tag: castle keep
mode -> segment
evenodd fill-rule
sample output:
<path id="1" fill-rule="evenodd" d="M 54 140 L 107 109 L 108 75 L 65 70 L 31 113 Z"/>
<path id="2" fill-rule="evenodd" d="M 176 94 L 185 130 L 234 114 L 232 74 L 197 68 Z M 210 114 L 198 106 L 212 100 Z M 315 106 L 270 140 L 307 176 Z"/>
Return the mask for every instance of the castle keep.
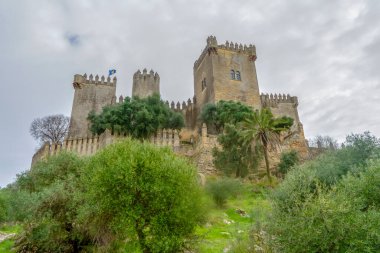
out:
<path id="1" fill-rule="evenodd" d="M 229 42 L 219 45 L 215 36 L 208 36 L 205 48 L 194 64 L 193 70 L 194 76 L 194 94 L 185 102 L 165 102 L 171 109 L 182 113 L 185 120 L 185 128 L 179 133 L 163 129 L 150 140 L 158 146 L 172 146 L 175 152 L 188 156 L 197 164 L 201 172 L 209 172 L 213 170 L 211 150 L 217 144 L 216 137 L 207 132 L 207 128 L 199 120 L 199 115 L 204 105 L 208 103 L 216 103 L 222 100 L 227 100 L 239 101 L 257 109 L 269 107 L 275 116 L 288 116 L 294 118 L 294 123 L 288 136 L 282 145 L 282 149 L 297 149 L 302 157 L 307 157 L 308 151 L 302 127 L 297 111 L 298 101 L 297 97 L 283 94 L 260 94 L 255 63 L 257 58 L 255 45 L 245 45 Z M 69 132 L 63 144 L 45 144 L 33 157 L 33 162 L 63 150 L 73 151 L 83 155 L 89 155 L 122 137 L 113 135 L 108 131 L 99 136 L 92 136 L 89 130 L 88 114 L 93 111 L 99 114 L 104 106 L 123 102 L 123 96 L 116 97 L 116 76 L 112 79 L 98 76 L 76 74 L 73 81 L 74 95 Z M 132 96 L 146 97 L 156 93 L 160 94 L 160 75 L 152 70 L 148 72 L 145 68 L 142 72 L 138 70 L 133 76 Z M 272 151 L 272 159 L 278 159 L 278 151 Z"/>

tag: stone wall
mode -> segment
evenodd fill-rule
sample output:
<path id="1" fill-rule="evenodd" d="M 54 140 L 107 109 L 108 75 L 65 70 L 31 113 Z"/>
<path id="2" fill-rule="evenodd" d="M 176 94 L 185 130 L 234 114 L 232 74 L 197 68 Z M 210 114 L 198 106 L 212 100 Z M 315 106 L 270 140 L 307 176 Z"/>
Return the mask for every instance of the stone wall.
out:
<path id="1" fill-rule="evenodd" d="M 118 141 L 126 138 L 125 136 L 116 134 L 111 134 L 110 130 L 106 130 L 105 132 L 98 136 L 87 138 L 70 138 L 66 139 L 63 143 L 59 143 L 55 144 L 45 143 L 34 155 L 32 159 L 32 166 L 38 161 L 46 158 L 50 156 L 55 155 L 63 151 L 72 152 L 77 154 L 81 156 L 89 156 L 94 154 L 98 151 L 109 145 Z M 150 139 L 150 142 L 156 145 L 161 147 L 166 146 L 172 147 L 175 152 L 181 152 L 181 147 L 179 139 L 179 135 L 177 131 L 169 130 L 161 130 L 155 135 Z"/>

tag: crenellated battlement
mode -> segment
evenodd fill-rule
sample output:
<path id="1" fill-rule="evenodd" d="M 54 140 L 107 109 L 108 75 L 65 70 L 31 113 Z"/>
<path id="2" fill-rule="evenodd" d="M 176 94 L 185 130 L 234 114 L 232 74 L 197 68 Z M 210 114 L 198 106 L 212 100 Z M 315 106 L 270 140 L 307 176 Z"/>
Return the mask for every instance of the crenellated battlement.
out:
<path id="1" fill-rule="evenodd" d="M 161 78 L 160 77 L 157 72 L 155 72 L 151 69 L 148 74 L 148 72 L 146 68 L 144 68 L 142 72 L 139 70 L 134 73 L 133 78 L 135 80 L 144 79 L 144 80 L 149 78 L 150 79 L 154 79 L 152 80 L 157 81 Z"/>
<path id="2" fill-rule="evenodd" d="M 108 130 L 101 134 L 102 135 L 85 138 L 69 138 L 65 140 L 61 143 L 51 144 L 47 142 L 35 153 L 32 159 L 32 166 L 38 161 L 45 159 L 51 156 L 56 155 L 63 151 L 68 152 L 72 152 L 77 154 L 81 156 L 89 156 L 95 154 L 98 150 L 102 149 L 107 146 L 118 141 L 126 138 L 126 136 L 117 133 L 113 134 Z M 176 152 L 180 147 L 180 140 L 178 131 L 169 129 L 161 129 L 156 134 L 151 137 L 150 142 L 158 146 L 167 146 L 172 147 Z"/>
<path id="3" fill-rule="evenodd" d="M 169 104 L 169 101 L 166 101 L 165 104 L 173 110 L 176 111 L 184 111 L 193 110 L 196 104 L 196 100 L 195 95 L 192 100 L 189 98 L 186 103 L 184 100 L 181 104 L 178 100 L 177 102 L 173 101 L 172 100 Z"/>
<path id="4" fill-rule="evenodd" d="M 100 78 L 99 75 L 97 75 L 93 76 L 91 73 L 88 77 L 86 73 L 83 75 L 78 74 L 74 75 L 73 85 L 75 89 L 76 88 L 81 86 L 81 84 L 86 84 L 105 85 L 112 86 L 116 87 L 117 80 L 116 76 L 111 79 L 108 75 L 107 79 L 103 74 Z"/>
<path id="5" fill-rule="evenodd" d="M 206 41 L 207 42 L 206 46 L 199 57 L 198 60 L 195 61 L 194 65 L 194 69 L 197 68 L 202 61 L 205 56 L 206 55 L 211 53 L 212 51 L 217 52 L 217 49 L 222 49 L 232 51 L 237 53 L 241 53 L 246 54 L 249 58 L 250 60 L 255 61 L 257 58 L 255 45 L 251 44 L 247 45 L 245 44 L 237 43 L 226 41 L 225 44 L 218 45 L 218 44 L 217 40 L 215 36 L 209 36 Z"/>
<path id="6" fill-rule="evenodd" d="M 263 94 L 263 92 L 260 96 L 262 105 L 265 107 L 267 106 L 270 107 L 274 107 L 278 106 L 279 103 L 291 103 L 295 105 L 296 107 L 298 104 L 298 98 L 295 96 L 290 96 L 288 93 L 287 95 L 283 94 Z"/>

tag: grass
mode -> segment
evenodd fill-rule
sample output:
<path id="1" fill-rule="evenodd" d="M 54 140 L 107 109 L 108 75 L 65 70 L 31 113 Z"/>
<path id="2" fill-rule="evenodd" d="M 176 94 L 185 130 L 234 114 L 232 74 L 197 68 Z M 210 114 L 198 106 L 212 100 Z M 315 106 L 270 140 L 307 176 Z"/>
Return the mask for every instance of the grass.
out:
<path id="1" fill-rule="evenodd" d="M 2 224 L 4 225 L 0 225 L 0 233 L 4 234 L 8 234 L 15 233 L 15 234 L 20 233 L 22 228 L 20 227 L 22 226 L 18 225 Z M 1 242 L 0 243 L 0 252 L 3 253 L 9 253 L 14 252 L 11 250 L 14 244 L 14 240 L 12 239 L 8 239 Z"/>
<path id="2" fill-rule="evenodd" d="M 201 227 L 197 228 L 196 233 L 200 241 L 195 252 L 201 253 L 212 252 L 223 252 L 238 240 L 249 238 L 249 233 L 254 223 L 260 220 L 265 219 L 266 215 L 270 209 L 270 205 L 266 197 L 266 190 L 265 186 L 261 186 L 259 191 L 257 188 L 257 184 L 255 190 L 251 183 L 244 183 L 242 192 L 235 198 L 228 199 L 226 205 L 222 208 L 218 207 L 214 205 L 209 212 L 208 222 Z M 243 210 L 247 215 L 240 215 L 236 210 Z"/>
<path id="3" fill-rule="evenodd" d="M 14 242 L 12 239 L 7 239 L 9 240 L 6 240 L 0 243 L 0 252 L 3 253 L 9 253 L 14 252 L 10 249 L 12 249 Z"/>

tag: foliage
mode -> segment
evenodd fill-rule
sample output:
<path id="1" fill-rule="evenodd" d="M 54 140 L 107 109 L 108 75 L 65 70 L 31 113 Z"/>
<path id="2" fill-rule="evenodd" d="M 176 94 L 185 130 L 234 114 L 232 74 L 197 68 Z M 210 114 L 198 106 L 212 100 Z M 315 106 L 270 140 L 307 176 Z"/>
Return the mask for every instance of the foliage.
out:
<path id="1" fill-rule="evenodd" d="M 68 131 L 69 125 L 69 117 L 62 115 L 51 115 L 42 118 L 38 118 L 33 120 L 30 127 L 30 133 L 34 138 L 42 143 L 47 142 L 54 143 L 58 143 L 62 142 Z"/>
<path id="2" fill-rule="evenodd" d="M 6 221 L 8 217 L 7 210 L 7 200 L 6 198 L 4 189 L 0 189 L 0 224 L 5 221 Z"/>
<path id="3" fill-rule="evenodd" d="M 28 172 L 22 174 L 13 186 L 18 193 L 31 198 L 34 202 L 26 202 L 30 205 L 27 209 L 31 213 L 25 214 L 24 227 L 24 232 L 18 236 L 15 245 L 17 252 L 25 252 L 32 249 L 38 252 L 77 252 L 90 242 L 81 230 L 81 226 L 75 222 L 75 218 L 80 205 L 75 196 L 80 193 L 80 188 L 78 184 L 78 179 L 84 166 L 84 161 L 73 154 L 64 153 L 64 152 L 45 161 L 40 161 Z M 19 210 L 23 206 L 18 206 Z"/>
<path id="4" fill-rule="evenodd" d="M 134 97 L 133 99 L 126 97 L 123 103 L 104 107 L 101 113 L 97 115 L 95 112 L 91 112 L 88 117 L 91 123 L 91 131 L 95 134 L 102 134 L 107 128 L 112 132 L 116 132 L 122 134 L 129 135 L 135 138 L 145 139 L 156 133 L 158 129 L 173 129 L 180 130 L 184 125 L 184 120 L 182 114 L 172 111 L 160 98 L 156 93 L 155 95 L 145 98 Z"/>
<path id="5" fill-rule="evenodd" d="M 243 138 L 242 133 L 238 128 L 231 124 L 226 124 L 225 126 L 224 133 L 218 136 L 218 141 L 222 148 L 214 148 L 213 150 L 214 164 L 216 168 L 224 172 L 229 177 L 233 172 L 237 178 L 239 177 L 243 178 L 248 175 L 249 171 L 256 169 L 260 156 L 251 154 L 259 154 L 259 149 L 254 152 L 250 149 L 254 148 L 258 148 L 246 143 Z"/>
<path id="6" fill-rule="evenodd" d="M 306 194 L 295 202 L 289 201 L 284 207 L 284 199 L 280 200 L 274 198 L 274 209 L 271 226 L 271 231 L 275 237 L 276 246 L 280 252 L 376 252 L 380 250 L 380 207 L 378 199 L 380 199 L 379 189 L 380 181 L 380 162 L 360 173 L 360 176 L 351 176 L 346 177 L 335 187 L 330 190 L 318 185 L 313 193 Z"/>
<path id="7" fill-rule="evenodd" d="M 290 171 L 283 182 L 275 191 L 272 197 L 273 205 L 273 211 L 270 221 L 269 229 L 274 238 L 274 244 L 278 251 L 283 252 L 376 252 L 380 250 L 380 232 L 379 228 L 380 222 L 380 160 L 372 159 L 379 149 L 377 138 L 365 133 L 347 136 L 347 146 L 339 150 L 325 154 L 313 160 Z"/>
<path id="8" fill-rule="evenodd" d="M 361 134 L 352 134 L 347 136 L 345 143 L 346 148 L 350 150 L 350 155 L 351 159 L 354 163 L 354 165 L 358 165 L 365 164 L 368 159 L 376 157 L 379 157 L 380 145 L 380 140 L 367 131 Z"/>
<path id="9" fill-rule="evenodd" d="M 290 151 L 281 153 L 280 162 L 278 165 L 278 171 L 283 175 L 284 175 L 299 162 L 298 154 L 297 151 L 293 150 Z"/>
<path id="10" fill-rule="evenodd" d="M 138 240 L 142 252 L 177 252 L 183 247 L 186 240 L 193 232 L 196 225 L 202 217 L 201 192 L 197 183 L 196 170 L 178 157 L 169 149 L 159 149 L 149 144 L 128 140 L 109 146 L 92 157 L 88 165 L 87 174 L 82 183 L 85 190 L 84 204 L 80 222 L 86 224 L 90 229 L 90 233 L 99 246 L 107 250 L 124 242 L 126 238 L 130 238 L 131 242 Z"/>
<path id="11" fill-rule="evenodd" d="M 202 122 L 206 123 L 210 132 L 219 133 L 218 140 L 222 148 L 214 148 L 213 153 L 215 167 L 223 172 L 228 176 L 234 173 L 236 177 L 245 177 L 249 171 L 256 167 L 258 160 L 258 156 L 252 156 L 251 147 L 243 142 L 241 131 L 235 126 L 239 123 L 252 116 L 253 113 L 252 108 L 239 102 L 231 101 L 220 101 L 216 104 L 207 104 L 203 107 L 200 118 L 201 118 Z"/>
<path id="12" fill-rule="evenodd" d="M 249 144 L 254 147 L 261 146 L 264 155 L 268 180 L 271 182 L 272 181 L 269 168 L 270 168 L 268 154 L 268 149 L 270 145 L 277 145 L 280 141 L 280 134 L 281 132 L 289 130 L 293 123 L 293 119 L 285 116 L 278 118 L 274 118 L 269 108 L 264 108 L 260 111 L 256 110 L 253 114 L 252 118 L 246 118 L 241 127 L 243 131 L 243 138 L 245 143 Z M 253 147 L 251 150 L 255 151 L 258 149 Z"/>
<path id="13" fill-rule="evenodd" d="M 247 118 L 249 118 L 252 116 L 253 112 L 252 108 L 246 105 L 239 102 L 231 101 L 225 101 L 221 100 L 216 104 L 212 104 L 210 103 L 205 105 L 202 110 L 200 117 L 202 121 L 207 124 L 208 129 L 217 133 L 221 133 L 223 130 L 225 125 L 228 124 L 236 125 L 238 123 L 243 121 Z"/>
<path id="14" fill-rule="evenodd" d="M 241 191 L 242 190 L 242 186 L 241 182 L 235 179 L 225 178 L 214 181 L 208 182 L 206 186 L 206 189 L 207 193 L 211 195 L 215 203 L 218 207 L 223 207 L 225 204 L 228 198 L 232 197 L 236 197 Z"/>

